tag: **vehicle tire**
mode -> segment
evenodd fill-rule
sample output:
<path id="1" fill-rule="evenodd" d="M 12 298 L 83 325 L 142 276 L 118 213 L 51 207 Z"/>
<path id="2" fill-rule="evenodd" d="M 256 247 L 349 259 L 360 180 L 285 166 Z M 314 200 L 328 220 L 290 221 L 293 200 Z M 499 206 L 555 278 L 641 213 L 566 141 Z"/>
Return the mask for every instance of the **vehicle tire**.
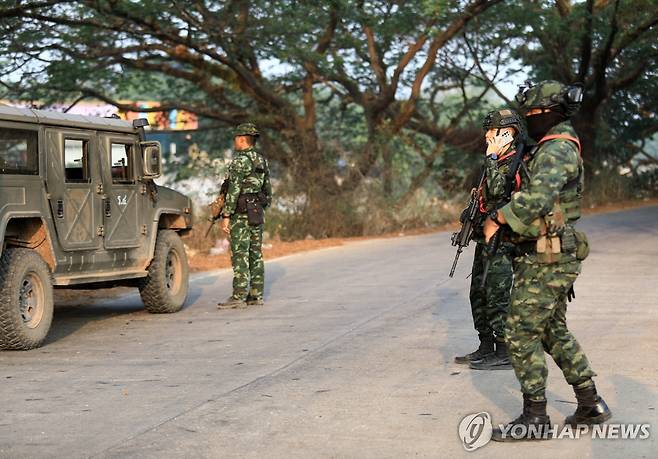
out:
<path id="1" fill-rule="evenodd" d="M 54 307 L 53 290 L 50 270 L 40 255 L 31 249 L 21 248 L 6 248 L 0 259 L 0 349 L 25 350 L 38 347 L 42 344 L 48 333 L 52 322 Z"/>
<path id="2" fill-rule="evenodd" d="M 188 291 L 189 267 L 183 242 L 177 233 L 171 230 L 159 230 L 153 258 L 148 270 L 148 276 L 140 281 L 139 288 L 141 298 L 147 310 L 152 313 L 172 313 L 180 311 L 186 299 Z"/>

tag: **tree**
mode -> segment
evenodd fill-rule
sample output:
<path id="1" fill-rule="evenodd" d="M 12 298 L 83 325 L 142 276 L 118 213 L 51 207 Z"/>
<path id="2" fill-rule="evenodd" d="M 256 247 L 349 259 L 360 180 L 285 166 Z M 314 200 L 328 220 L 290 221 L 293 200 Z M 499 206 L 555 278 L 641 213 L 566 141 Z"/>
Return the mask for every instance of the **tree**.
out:
<path id="1" fill-rule="evenodd" d="M 432 141 L 430 152 L 418 152 L 423 163 L 408 188 L 398 194 L 400 204 L 430 177 L 435 161 L 447 147 L 468 144 L 459 134 L 470 111 L 479 105 L 492 83 L 470 78 L 468 71 L 450 69 L 450 55 L 464 55 L 464 46 L 457 46 L 471 22 L 502 0 L 437 1 L 359 1 L 298 2 L 293 0 L 227 1 L 164 1 L 90 0 L 68 1 L 31 0 L 5 4 L 0 11 L 2 23 L 2 55 L 9 64 L 2 79 L 8 96 L 45 102 L 64 99 L 97 98 L 127 110 L 135 108 L 119 101 L 122 91 L 135 85 L 161 95 L 161 110 L 183 109 L 216 121 L 221 126 L 230 126 L 242 121 L 254 121 L 265 130 L 263 138 L 268 155 L 286 170 L 297 192 L 303 194 L 303 225 L 321 235 L 341 232 L 341 210 L 335 203 L 348 200 L 382 163 L 383 192 L 392 194 L 394 143 L 401 136 L 417 142 L 419 135 Z M 337 108 L 349 113 L 365 135 L 346 140 L 325 137 L 319 119 Z M 345 161 L 339 161 L 336 145 L 350 144 L 349 150 L 342 148 Z M 459 99 L 442 96 L 456 91 L 463 96 Z M 453 110 L 452 117 L 439 115 Z M 475 95 L 473 88 L 482 87 Z"/>
<path id="2" fill-rule="evenodd" d="M 549 1 L 530 1 L 506 3 L 498 12 L 508 19 L 494 23 L 491 15 L 487 20 L 512 48 L 512 55 L 528 68 L 537 79 L 555 79 L 566 83 L 583 82 L 586 90 L 583 106 L 574 119 L 574 124 L 583 141 L 585 160 L 598 167 L 604 162 L 623 163 L 636 152 L 635 144 L 645 140 L 658 131 L 658 120 L 655 109 L 658 105 L 658 9 L 654 0 L 588 0 L 576 3 L 566 0 Z"/>

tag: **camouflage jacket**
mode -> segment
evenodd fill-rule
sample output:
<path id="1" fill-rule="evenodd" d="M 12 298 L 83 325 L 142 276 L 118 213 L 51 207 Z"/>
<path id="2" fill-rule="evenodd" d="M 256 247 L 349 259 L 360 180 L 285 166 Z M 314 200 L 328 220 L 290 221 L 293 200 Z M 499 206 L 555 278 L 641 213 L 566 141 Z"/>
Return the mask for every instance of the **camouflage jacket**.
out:
<path id="1" fill-rule="evenodd" d="M 228 175 L 229 185 L 224 206 L 223 215 L 227 216 L 235 213 L 238 199 L 239 196 L 244 193 L 257 193 L 262 190 L 265 193 L 267 201 L 263 207 L 267 207 L 271 204 L 272 194 L 269 167 L 268 163 L 264 156 L 253 148 L 248 149 L 237 151 L 234 158 L 229 166 L 229 171 Z"/>
<path id="2" fill-rule="evenodd" d="M 513 195 L 511 202 L 504 206 L 500 211 L 514 233 L 524 239 L 536 239 L 539 235 L 539 226 L 532 223 L 551 212 L 559 197 L 561 203 L 570 204 L 579 211 L 580 190 L 582 190 L 583 170 L 582 161 L 576 144 L 570 140 L 562 139 L 552 139 L 539 144 L 527 163 L 528 177 L 523 178 L 520 190 Z M 578 137 L 569 120 L 552 127 L 546 135 L 565 135 Z M 568 190 L 570 183 L 577 183 L 578 191 Z"/>
<path id="3" fill-rule="evenodd" d="M 484 165 L 486 179 L 483 186 L 482 193 L 481 209 L 484 208 L 487 213 L 502 206 L 505 202 L 504 201 L 507 178 L 513 159 L 513 155 L 501 160 L 492 158 L 491 156 L 486 156 Z M 479 223 L 474 229 L 473 239 L 484 244 L 484 235 L 483 228 L 484 218 L 482 218 Z"/>
<path id="4" fill-rule="evenodd" d="M 494 159 L 490 156 L 485 157 L 485 162 L 486 180 L 484 185 L 483 194 L 484 206 L 488 212 L 498 208 L 505 204 L 504 200 L 505 196 L 506 185 L 510 169 L 514 154 L 510 156 L 502 159 Z M 513 146 L 513 152 L 517 146 Z"/>

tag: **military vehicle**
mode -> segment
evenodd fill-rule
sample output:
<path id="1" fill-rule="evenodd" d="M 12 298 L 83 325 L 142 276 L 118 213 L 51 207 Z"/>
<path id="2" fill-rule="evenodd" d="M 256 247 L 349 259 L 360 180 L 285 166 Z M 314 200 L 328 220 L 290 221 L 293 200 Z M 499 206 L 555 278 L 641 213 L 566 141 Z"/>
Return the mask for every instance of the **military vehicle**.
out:
<path id="1" fill-rule="evenodd" d="M 28 349 L 41 346 L 49 330 L 53 315 L 53 288 L 98 288 L 125 285 L 137 286 L 146 309 L 153 313 L 172 313 L 182 309 L 188 290 L 188 267 L 186 253 L 180 236 L 190 230 L 192 225 L 191 200 L 183 195 L 153 182 L 161 173 L 161 151 L 159 142 L 145 141 L 144 127 L 149 124 L 144 118 L 130 121 L 58 113 L 0 105 L 0 262 L 0 349 Z"/>

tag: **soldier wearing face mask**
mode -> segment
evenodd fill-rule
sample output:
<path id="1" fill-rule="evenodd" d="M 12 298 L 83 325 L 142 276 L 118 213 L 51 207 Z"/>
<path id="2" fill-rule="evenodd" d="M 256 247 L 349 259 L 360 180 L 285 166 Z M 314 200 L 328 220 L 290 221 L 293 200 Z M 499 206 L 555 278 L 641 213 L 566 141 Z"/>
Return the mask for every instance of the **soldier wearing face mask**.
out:
<path id="1" fill-rule="evenodd" d="M 473 320 L 480 344 L 474 352 L 454 358 L 456 363 L 468 365 L 473 369 L 484 370 L 498 370 L 511 369 L 507 348 L 504 338 L 504 325 L 509 304 L 512 276 L 511 244 L 505 242 L 500 245 L 497 251 L 488 261 L 489 265 L 485 281 L 485 249 L 484 238 L 481 226 L 475 228 L 473 239 L 477 242 L 471 275 L 470 300 Z M 510 180 L 516 181 L 516 177 L 510 177 L 510 168 L 515 152 L 526 142 L 526 130 L 521 117 L 513 110 L 506 108 L 487 113 L 483 125 L 487 147 L 485 161 L 485 177 L 481 192 L 480 211 L 483 216 L 507 203 L 506 190 Z"/>

